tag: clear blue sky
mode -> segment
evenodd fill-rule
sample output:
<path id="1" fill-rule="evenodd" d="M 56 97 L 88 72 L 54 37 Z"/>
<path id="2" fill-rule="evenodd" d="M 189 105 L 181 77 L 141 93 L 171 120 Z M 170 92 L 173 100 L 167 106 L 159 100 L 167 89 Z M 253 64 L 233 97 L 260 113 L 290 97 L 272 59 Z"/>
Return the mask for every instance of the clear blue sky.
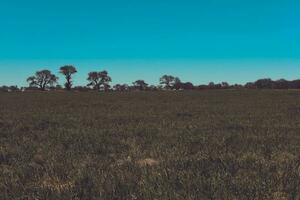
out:
<path id="1" fill-rule="evenodd" d="M 47 68 L 57 73 L 59 66 L 66 64 L 74 64 L 79 71 L 75 78 L 75 84 L 85 84 L 87 71 L 107 69 L 115 82 L 130 83 L 135 80 L 141 78 L 150 83 L 158 83 L 159 76 L 166 74 L 172 74 L 180 76 L 182 80 L 191 81 L 197 84 L 212 81 L 227 81 L 231 83 L 242 83 L 264 77 L 293 79 L 300 78 L 300 2 L 295 0 L 211 0 L 207 1 L 193 0 L 111 0 L 107 1 L 95 0 L 53 0 L 49 1 L 33 0 L 0 0 L 0 85 L 7 84 L 25 85 L 27 76 L 31 75 L 37 70 Z"/>

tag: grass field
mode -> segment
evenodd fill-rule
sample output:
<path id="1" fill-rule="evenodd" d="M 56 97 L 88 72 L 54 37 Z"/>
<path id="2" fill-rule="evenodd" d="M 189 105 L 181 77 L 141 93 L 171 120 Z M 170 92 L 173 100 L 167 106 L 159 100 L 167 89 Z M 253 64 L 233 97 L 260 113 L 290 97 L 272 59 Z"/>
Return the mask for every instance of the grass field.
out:
<path id="1" fill-rule="evenodd" d="M 145 199 L 221 199 L 236 200 L 251 199 L 300 200 L 300 91 L 254 90 L 219 90 L 211 91 L 100 93 L 70 93 L 66 92 L 34 93 L 0 93 L 0 199 Z"/>

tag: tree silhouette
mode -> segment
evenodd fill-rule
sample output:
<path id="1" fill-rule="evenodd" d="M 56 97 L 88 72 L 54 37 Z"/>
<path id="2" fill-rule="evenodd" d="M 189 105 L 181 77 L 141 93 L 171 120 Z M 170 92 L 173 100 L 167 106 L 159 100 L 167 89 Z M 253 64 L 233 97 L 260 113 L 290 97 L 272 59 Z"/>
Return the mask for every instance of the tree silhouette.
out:
<path id="1" fill-rule="evenodd" d="M 117 91 L 128 91 L 129 90 L 129 86 L 126 84 L 117 84 L 113 86 L 114 90 Z"/>
<path id="2" fill-rule="evenodd" d="M 221 84 L 223 89 L 228 89 L 230 86 L 228 82 L 222 82 Z"/>
<path id="3" fill-rule="evenodd" d="M 90 72 L 87 79 L 90 83 L 87 86 L 91 87 L 96 90 L 100 90 L 102 86 L 105 92 L 106 91 L 110 88 L 109 82 L 113 81 L 112 80 L 110 76 L 108 76 L 108 72 L 104 70 L 105 71 L 97 72 Z"/>
<path id="4" fill-rule="evenodd" d="M 214 82 L 210 82 L 208 85 L 208 88 L 211 89 L 215 89 L 215 83 Z"/>
<path id="5" fill-rule="evenodd" d="M 148 84 L 143 80 L 138 80 L 134 82 L 133 83 L 134 88 L 138 89 L 139 90 L 146 90 L 148 86 Z"/>
<path id="6" fill-rule="evenodd" d="M 37 71 L 34 76 L 29 77 L 27 80 L 27 83 L 28 81 L 30 87 L 37 87 L 44 91 L 47 88 L 53 86 L 56 82 L 57 84 L 58 77 L 57 77 L 48 70 L 40 70 L 42 71 Z"/>
<path id="7" fill-rule="evenodd" d="M 288 81 L 284 79 L 280 79 L 274 82 L 274 84 L 276 89 L 288 89 L 289 87 L 289 81 Z"/>
<path id="8" fill-rule="evenodd" d="M 64 75 L 66 79 L 65 87 L 67 90 L 71 90 L 72 86 L 72 75 L 76 73 L 77 73 L 77 72 L 76 68 L 72 65 L 66 65 L 61 67 L 60 68 L 60 73 Z"/>
<path id="9" fill-rule="evenodd" d="M 194 89 L 194 85 L 190 82 L 184 82 L 186 83 L 182 83 L 181 86 L 182 84 L 181 89 L 186 90 L 193 90 Z"/>
<path id="10" fill-rule="evenodd" d="M 247 82 L 244 86 L 245 88 L 250 89 L 256 89 L 256 87 L 254 83 L 252 82 Z"/>
<path id="11" fill-rule="evenodd" d="M 163 85 L 165 89 L 173 89 L 176 83 L 177 84 L 181 82 L 179 78 L 177 77 L 176 77 L 169 75 L 165 75 L 161 77 L 160 80 L 160 84 L 162 84 Z"/>
<path id="12" fill-rule="evenodd" d="M 0 86 L 0 91 L 5 92 L 12 92 L 19 91 L 22 89 L 20 88 L 19 90 L 18 86 L 7 86 L 3 85 L 5 86 Z"/>
<path id="13" fill-rule="evenodd" d="M 257 88 L 260 89 L 272 89 L 273 87 L 273 82 L 270 78 L 266 78 L 264 79 L 260 79 L 258 80 L 254 83 Z"/>

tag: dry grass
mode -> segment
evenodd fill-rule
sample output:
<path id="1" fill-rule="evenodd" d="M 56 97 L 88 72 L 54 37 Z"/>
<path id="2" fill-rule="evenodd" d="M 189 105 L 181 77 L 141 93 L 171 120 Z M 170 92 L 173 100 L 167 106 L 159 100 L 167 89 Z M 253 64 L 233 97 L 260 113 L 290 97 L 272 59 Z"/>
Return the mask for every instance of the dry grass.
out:
<path id="1" fill-rule="evenodd" d="M 144 92 L 116 93 L 96 93 L 92 92 L 82 93 L 52 92 L 38 93 L 0 93 L 0 199 L 88 199 L 242 199 L 273 199 L 280 200 L 287 199 L 296 200 L 300 199 L 300 114 L 300 95 L 299 91 L 235 90 L 222 91 Z"/>
<path id="2" fill-rule="evenodd" d="M 159 161 L 155 160 L 151 158 L 145 158 L 147 159 L 143 159 L 139 160 L 136 162 L 138 166 L 142 167 L 149 166 L 155 166 L 159 165 Z"/>

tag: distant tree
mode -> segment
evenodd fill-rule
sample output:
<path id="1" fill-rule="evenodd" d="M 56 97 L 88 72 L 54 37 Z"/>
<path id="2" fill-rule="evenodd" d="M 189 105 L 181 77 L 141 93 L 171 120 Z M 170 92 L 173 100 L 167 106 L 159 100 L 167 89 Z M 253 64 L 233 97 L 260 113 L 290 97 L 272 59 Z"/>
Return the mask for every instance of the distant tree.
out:
<path id="1" fill-rule="evenodd" d="M 243 85 L 239 84 L 236 84 L 232 85 L 232 88 L 237 89 L 243 89 L 244 88 Z"/>
<path id="2" fill-rule="evenodd" d="M 15 86 L 10 86 L 11 91 L 19 91 L 20 89 L 20 87 L 19 89 L 17 85 L 13 85 Z"/>
<path id="3" fill-rule="evenodd" d="M 57 84 L 56 86 L 52 86 L 48 88 L 51 90 L 58 90 L 56 91 L 60 90 L 63 90 L 63 87 L 61 85 Z"/>
<path id="4" fill-rule="evenodd" d="M 27 83 L 28 81 L 30 87 L 36 87 L 41 88 L 39 89 L 43 91 L 47 88 L 53 86 L 56 82 L 57 84 L 58 77 L 57 77 L 48 70 L 40 70 L 42 71 L 37 71 L 34 76 L 29 77 L 27 80 Z"/>
<path id="5" fill-rule="evenodd" d="M 112 77 L 108 76 L 108 72 L 104 70 L 105 71 L 97 72 L 90 72 L 87 79 L 90 83 L 86 86 L 92 87 L 94 89 L 99 91 L 102 87 L 104 91 L 107 91 L 110 87 L 109 83 L 113 80 L 110 78 Z"/>
<path id="6" fill-rule="evenodd" d="M 65 87 L 67 90 L 71 90 L 72 86 L 72 75 L 76 73 L 77 73 L 77 72 L 76 68 L 72 65 L 66 65 L 61 67 L 60 68 L 60 73 L 64 75 L 66 79 Z"/>
<path id="7" fill-rule="evenodd" d="M 214 89 L 222 89 L 222 85 L 223 84 L 219 83 L 214 85 Z"/>
<path id="8" fill-rule="evenodd" d="M 143 80 L 138 80 L 134 82 L 133 81 L 133 85 L 135 89 L 142 90 L 146 90 L 148 86 L 148 84 Z"/>
<path id="9" fill-rule="evenodd" d="M 186 90 L 190 90 L 194 89 L 194 85 L 190 82 L 184 82 L 186 83 L 182 83 L 182 89 Z"/>
<path id="10" fill-rule="evenodd" d="M 117 91 L 128 91 L 129 90 L 129 86 L 126 84 L 117 84 L 113 86 L 114 90 Z"/>
<path id="11" fill-rule="evenodd" d="M 0 87 L 0 91 L 3 92 L 8 92 L 9 91 L 9 87 L 5 85 L 4 85 Z"/>
<path id="12" fill-rule="evenodd" d="M 100 88 L 100 90 L 107 91 L 109 91 L 111 88 L 110 84 L 103 84 Z"/>
<path id="13" fill-rule="evenodd" d="M 58 90 L 62 90 L 63 89 L 61 85 L 57 84 L 59 85 L 56 85 L 55 89 Z"/>
<path id="14" fill-rule="evenodd" d="M 266 79 L 261 79 L 257 80 L 254 84 L 255 84 L 256 88 L 261 89 L 272 89 L 274 85 L 274 82 L 269 78 L 264 78 Z"/>
<path id="15" fill-rule="evenodd" d="M 26 91 L 26 87 L 21 87 L 19 90 L 22 92 Z"/>
<path id="16" fill-rule="evenodd" d="M 177 89 L 175 90 L 181 89 L 184 84 L 185 83 L 182 83 L 180 79 L 177 77 L 176 76 L 171 86 L 171 89 Z"/>
<path id="17" fill-rule="evenodd" d="M 228 89 L 230 87 L 229 83 L 225 82 L 222 82 L 221 84 L 223 89 Z"/>
<path id="18" fill-rule="evenodd" d="M 119 84 L 117 84 L 113 86 L 113 90 L 118 91 L 122 91 L 121 86 L 123 85 Z"/>
<path id="19" fill-rule="evenodd" d="M 289 87 L 289 81 L 288 81 L 284 79 L 280 79 L 274 82 L 274 88 L 277 89 L 288 89 Z"/>
<path id="20" fill-rule="evenodd" d="M 294 80 L 289 82 L 289 88 L 292 89 L 300 89 L 300 79 L 296 80 Z"/>
<path id="21" fill-rule="evenodd" d="M 159 86 L 155 86 L 156 90 L 163 90 L 163 86 L 161 85 L 157 85 Z"/>
<path id="22" fill-rule="evenodd" d="M 210 82 L 208 85 L 208 88 L 211 89 L 215 89 L 215 83 L 214 82 Z"/>
<path id="23" fill-rule="evenodd" d="M 0 87 L 0 89 L 1 92 L 15 92 L 21 90 L 17 87 L 19 86 L 4 86 L 6 85 Z"/>
<path id="24" fill-rule="evenodd" d="M 36 91 L 41 90 L 41 89 L 35 86 L 31 87 L 30 85 L 29 87 L 25 87 L 25 90 L 28 91 Z"/>
<path id="25" fill-rule="evenodd" d="M 161 77 L 160 80 L 160 84 L 164 86 L 165 89 L 173 89 L 175 85 L 180 83 L 181 82 L 179 78 L 177 77 L 176 77 L 169 75 L 165 75 Z"/>
<path id="26" fill-rule="evenodd" d="M 149 87 L 148 85 L 148 89 L 152 91 L 156 91 L 160 89 L 158 87 L 154 85 L 150 85 Z"/>
<path id="27" fill-rule="evenodd" d="M 250 82 L 246 83 L 244 87 L 248 89 L 256 89 L 256 87 L 254 83 Z"/>
<path id="28" fill-rule="evenodd" d="M 203 84 L 198 86 L 197 85 L 197 89 L 202 90 L 210 88 L 207 86 L 208 85 Z"/>
<path id="29" fill-rule="evenodd" d="M 90 90 L 90 88 L 85 86 L 76 86 L 72 89 L 75 91 L 82 92 L 86 92 Z"/>

